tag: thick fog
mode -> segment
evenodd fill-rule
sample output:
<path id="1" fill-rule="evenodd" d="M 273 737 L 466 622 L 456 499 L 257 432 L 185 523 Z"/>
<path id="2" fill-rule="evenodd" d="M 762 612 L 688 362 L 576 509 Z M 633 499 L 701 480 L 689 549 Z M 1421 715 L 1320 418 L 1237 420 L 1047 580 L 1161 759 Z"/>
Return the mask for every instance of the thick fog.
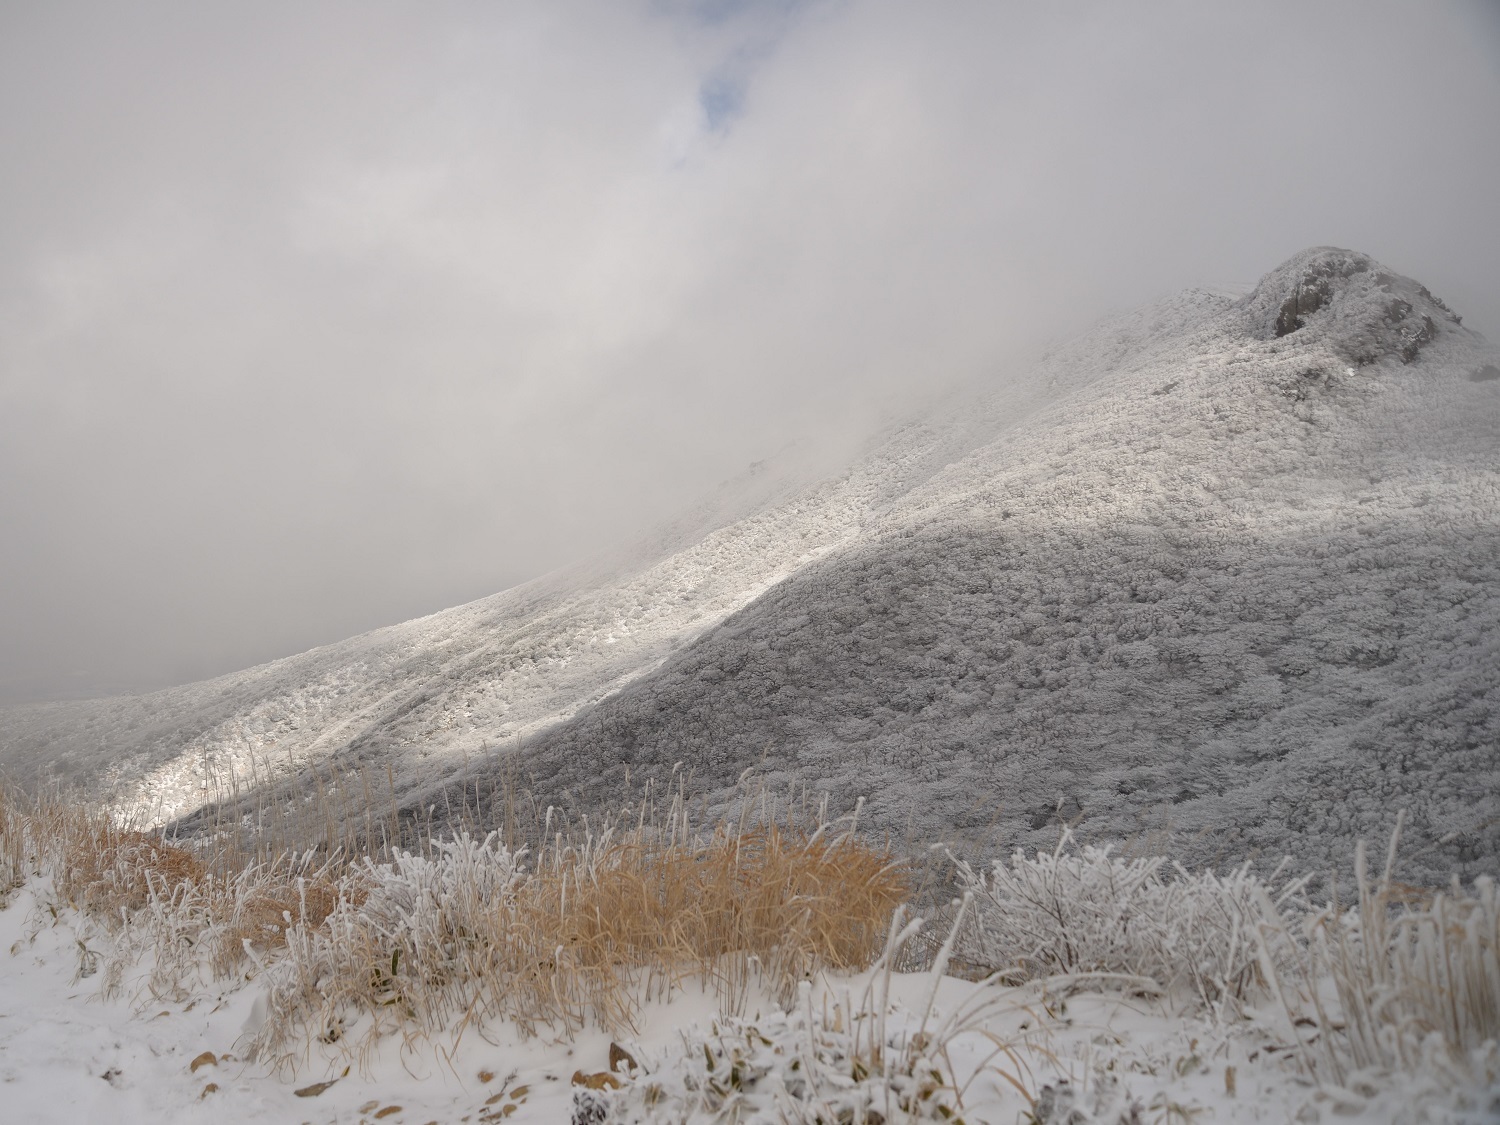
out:
<path id="1" fill-rule="evenodd" d="M 496 591 L 621 540 L 794 441 L 839 449 L 885 419 L 965 379 L 998 378 L 1038 345 L 1113 310 L 1192 284 L 1246 283 L 1307 244 L 1350 245 L 1427 284 L 1479 330 L 1500 337 L 1500 19 L 1482 3 L 1053 4 L 764 1 L 232 4 L 7 3 L 0 16 L 0 700 L 147 688 L 224 672 Z"/>

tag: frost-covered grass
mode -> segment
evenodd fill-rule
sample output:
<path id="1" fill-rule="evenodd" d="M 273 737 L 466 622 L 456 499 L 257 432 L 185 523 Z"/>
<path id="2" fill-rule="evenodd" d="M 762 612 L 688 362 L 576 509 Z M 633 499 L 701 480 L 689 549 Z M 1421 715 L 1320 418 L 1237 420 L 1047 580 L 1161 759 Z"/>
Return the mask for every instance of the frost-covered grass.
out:
<path id="1" fill-rule="evenodd" d="M 337 1042 L 362 1019 L 366 1038 L 392 1032 L 434 1034 L 455 1021 L 509 1020 L 529 1033 L 574 1034 L 590 1023 L 620 1033 L 632 1028 L 641 1003 L 694 976 L 735 1007 L 753 984 L 791 1001 L 798 983 L 826 971 L 861 970 L 880 952 L 892 911 L 911 894 L 907 870 L 886 851 L 837 826 L 743 821 L 696 832 L 678 805 L 658 824 L 644 821 L 571 838 L 560 832 L 531 853 L 490 837 L 427 841 L 418 851 L 391 849 L 387 858 L 292 854 L 234 864 L 207 845 L 203 853 L 118 826 L 104 813 L 61 802 L 6 799 L 4 853 L 22 853 L 21 871 L 49 872 L 60 897 L 113 935 L 106 981 L 118 980 L 123 962 L 150 953 L 152 993 L 177 999 L 210 981 L 252 973 L 264 982 L 267 1010 L 250 1048 L 262 1061 L 294 1064 L 312 1041 Z"/>
<path id="2" fill-rule="evenodd" d="M 1243 868 L 1226 876 L 1190 873 L 1160 857 L 1124 857 L 1064 840 L 1054 850 L 979 866 L 957 863 L 960 899 L 925 925 L 934 941 L 923 947 L 909 869 L 843 824 L 753 819 L 694 828 L 677 803 L 657 822 L 639 819 L 528 851 L 467 835 L 377 857 L 288 856 L 230 866 L 228 852 L 183 847 L 118 825 L 78 804 L 7 797 L 0 804 L 0 878 L 33 902 L 30 936 L 67 924 L 75 934 L 78 979 L 98 977 L 104 997 L 132 992 L 142 1009 L 252 989 L 257 998 L 233 1054 L 286 1074 L 377 1062 L 386 1042 L 450 1053 L 467 1033 L 574 1045 L 602 1033 L 627 1045 L 614 1066 L 580 1070 L 573 1112 L 581 1121 L 994 1121 L 1001 1111 L 1040 1122 L 1165 1120 L 1213 1087 L 1232 1100 L 1238 1085 L 1288 1112 L 1307 1100 L 1374 1121 L 1396 1091 L 1422 1099 L 1431 1120 L 1479 1120 L 1500 1094 L 1500 907 L 1489 880 L 1430 894 L 1358 871 L 1359 904 L 1314 906 L 1299 879 L 1273 886 Z M 660 1013 L 688 989 L 711 996 L 719 1014 L 661 1042 Z"/>
<path id="3" fill-rule="evenodd" d="M 1500 900 L 1493 880 L 1483 875 L 1465 888 L 1455 879 L 1447 891 L 1430 892 L 1394 881 L 1398 835 L 1393 835 L 1383 875 L 1371 880 L 1362 842 L 1356 856 L 1358 907 L 1327 906 L 1301 918 L 1302 941 L 1295 946 L 1295 962 L 1274 974 L 1278 997 L 1294 1026 L 1312 1031 L 1299 1037 L 1299 1054 L 1309 1072 L 1327 1086 L 1344 1089 L 1370 1085 L 1372 1078 L 1393 1072 L 1424 1073 L 1459 1086 L 1500 1082 Z M 1277 936 L 1272 926 L 1261 924 L 1260 934 Z"/>
<path id="4" fill-rule="evenodd" d="M 458 1020 L 483 1023 L 504 1019 L 531 1033 L 571 1035 L 592 1024 L 620 1034 L 634 1027 L 644 1000 L 668 993 L 685 976 L 708 982 L 732 1008 L 754 981 L 785 997 L 818 972 L 863 968 L 877 952 L 890 911 L 907 894 L 906 878 L 889 856 L 850 835 L 832 839 L 770 825 L 738 833 L 722 826 L 706 837 L 655 839 L 643 834 L 602 837 L 543 851 L 536 863 L 489 838 L 434 842 L 427 855 L 398 852 L 392 862 L 356 864 L 339 883 L 339 906 L 320 924 L 287 927 L 285 952 L 265 969 L 269 1016 L 254 1040 L 259 1058 L 280 1058 L 309 1036 L 334 1040 L 363 1015 L 372 1017 L 366 1035 L 405 1029 L 433 1035 Z"/>

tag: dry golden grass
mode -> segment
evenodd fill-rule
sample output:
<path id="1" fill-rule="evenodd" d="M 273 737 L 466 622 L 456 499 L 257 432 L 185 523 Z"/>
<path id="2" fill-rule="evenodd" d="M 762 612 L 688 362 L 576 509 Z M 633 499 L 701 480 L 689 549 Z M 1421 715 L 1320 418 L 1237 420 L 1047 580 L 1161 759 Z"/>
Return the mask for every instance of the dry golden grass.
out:
<path id="1" fill-rule="evenodd" d="M 230 928 L 229 941 L 237 945 L 247 941 L 258 951 L 264 952 L 285 945 L 289 931 L 295 926 L 320 927 L 338 906 L 341 896 L 340 886 L 325 876 L 299 880 L 288 873 L 281 877 L 258 880 L 255 889 L 240 897 Z M 286 865 L 274 864 L 271 870 L 280 871 Z"/>
<path id="2" fill-rule="evenodd" d="M 207 868 L 193 853 L 148 834 L 119 828 L 107 821 L 84 815 L 69 816 L 62 842 L 62 856 L 58 884 L 64 895 L 85 911 L 111 915 L 144 908 L 153 894 L 171 896 L 183 885 L 194 887 L 203 881 Z"/>
<path id="3" fill-rule="evenodd" d="M 555 833 L 523 870 L 521 853 L 490 843 L 424 841 L 415 853 L 381 847 L 378 858 L 339 851 L 266 856 L 264 844 L 222 834 L 185 846 L 115 825 L 104 812 L 61 801 L 0 796 L 0 856 L 33 854 L 36 869 L 51 869 L 62 897 L 105 924 L 155 946 L 154 990 L 182 995 L 198 972 L 227 977 L 244 971 L 247 957 L 271 972 L 273 1013 L 260 1048 L 281 1062 L 297 1040 L 331 1036 L 363 1012 L 379 1016 L 371 1031 L 392 1030 L 391 1022 L 431 1033 L 456 1017 L 512 1017 L 523 1030 L 570 1033 L 591 1022 L 614 1029 L 630 1028 L 643 1001 L 694 977 L 704 981 L 733 1009 L 758 981 L 789 1003 L 799 983 L 820 971 L 863 968 L 880 955 L 894 910 L 913 894 L 909 872 L 888 850 L 827 823 L 796 824 L 790 811 L 692 832 L 681 801 L 673 802 L 666 829 L 642 812 L 629 832 Z"/>
<path id="4" fill-rule="evenodd" d="M 0 906 L 4 903 L 10 893 L 24 884 L 31 866 L 28 860 L 28 841 L 27 820 L 21 808 L 4 787 L 0 785 Z"/>
<path id="5" fill-rule="evenodd" d="M 330 880 L 324 872 L 309 878 L 296 876 L 284 862 L 251 868 L 246 874 L 255 876 L 238 883 L 219 883 L 215 904 L 227 922 L 227 944 L 233 948 L 242 948 L 247 944 L 257 952 L 269 952 L 285 946 L 289 935 L 296 928 L 316 928 L 322 926 L 344 898 L 357 903 L 361 897 L 358 888 Z"/>
<path id="6" fill-rule="evenodd" d="M 199 850 L 114 823 L 105 810 L 49 796 L 26 797 L 0 789 L 0 881 L 15 887 L 31 872 L 50 871 L 58 897 L 110 929 L 135 928 L 153 933 L 161 966 L 158 975 L 189 971 L 185 962 L 199 945 L 210 952 L 213 972 L 224 975 L 238 971 L 249 947 L 260 952 L 283 945 L 290 924 L 321 924 L 338 904 L 339 889 L 328 864 L 318 872 L 285 856 L 267 863 L 211 845 Z M 164 944 L 182 945 L 171 958 Z"/>
<path id="7" fill-rule="evenodd" d="M 850 834 L 830 841 L 826 835 L 772 824 L 739 831 L 721 825 L 706 839 L 663 844 L 639 837 L 609 844 L 591 855 L 568 851 L 548 857 L 518 891 L 515 922 L 536 950 L 563 949 L 577 971 L 608 974 L 622 967 L 657 966 L 669 972 L 691 972 L 739 991 L 748 967 L 756 966 L 789 1002 L 798 981 L 822 969 L 863 969 L 880 953 L 894 907 L 910 898 L 911 886 L 906 870 L 886 851 Z"/>
<path id="8" fill-rule="evenodd" d="M 372 1017 L 361 1034 L 429 1034 L 461 1022 L 509 1019 L 525 1033 L 573 1034 L 590 1023 L 616 1032 L 632 1029 L 643 1003 L 693 978 L 717 992 L 727 1012 L 738 1010 L 757 983 L 788 1003 L 800 984 L 821 971 L 864 968 L 882 952 L 893 912 L 911 893 L 906 871 L 887 851 L 855 836 L 773 823 L 723 824 L 700 836 L 676 819 L 668 832 L 643 822 L 628 833 L 586 837 L 575 845 L 558 836 L 529 869 L 494 837 L 433 843 L 428 855 L 396 854 L 392 862 L 352 868 L 340 883 L 340 904 L 322 925 L 291 928 L 286 953 L 270 972 L 268 1017 L 256 1046 L 263 1059 L 295 1065 L 296 1044 L 342 1038 L 362 1014 Z"/>

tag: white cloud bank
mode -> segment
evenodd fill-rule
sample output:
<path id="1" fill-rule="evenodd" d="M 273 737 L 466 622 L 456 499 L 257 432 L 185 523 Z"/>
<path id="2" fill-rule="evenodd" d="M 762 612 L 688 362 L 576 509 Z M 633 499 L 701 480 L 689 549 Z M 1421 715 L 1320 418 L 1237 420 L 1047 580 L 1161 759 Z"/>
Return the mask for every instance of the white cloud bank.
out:
<path id="1" fill-rule="evenodd" d="M 227 670 L 498 589 L 620 537 L 799 435 L 837 444 L 893 404 L 977 374 L 1003 378 L 1008 358 L 1101 312 L 1195 282 L 1251 280 L 1305 244 L 1363 248 L 1429 285 L 1482 330 L 1500 335 L 1500 232 L 1492 204 L 1500 173 L 1500 35 L 1478 5 L 1415 3 L 1201 6 L 767 3 L 68 5 L 9 7 L 0 21 L 0 331 L 0 696 L 156 684 Z"/>

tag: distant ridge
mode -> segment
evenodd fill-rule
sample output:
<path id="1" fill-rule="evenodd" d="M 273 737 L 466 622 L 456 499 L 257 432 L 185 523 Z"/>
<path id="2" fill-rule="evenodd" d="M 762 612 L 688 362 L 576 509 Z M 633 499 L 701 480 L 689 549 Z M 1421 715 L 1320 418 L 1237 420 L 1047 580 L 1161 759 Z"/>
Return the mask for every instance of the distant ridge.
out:
<path id="1" fill-rule="evenodd" d="M 0 709 L 0 768 L 29 784 L 50 778 L 115 790 L 122 809 L 162 821 L 189 816 L 231 787 L 296 785 L 309 766 L 389 768 L 408 807 L 449 807 L 445 786 L 492 787 L 501 767 L 526 779 L 543 801 L 614 804 L 626 778 L 666 777 L 680 761 L 708 800 L 724 802 L 744 768 L 829 790 L 843 806 L 865 798 L 865 825 L 934 838 L 994 831 L 1004 846 L 1048 843 L 1062 821 L 1095 838 L 1165 838 L 1186 862 L 1225 863 L 1293 851 L 1305 867 L 1345 864 L 1355 836 L 1383 836 L 1400 807 L 1408 808 L 1409 876 L 1436 880 L 1500 868 L 1500 381 L 1484 377 L 1500 356 L 1423 287 L 1352 251 L 1320 246 L 1274 269 L 1252 290 L 1194 290 L 1107 322 L 976 400 L 893 429 L 841 472 L 818 481 L 805 466 L 767 465 L 628 552 L 473 603 L 223 678 L 145 696 Z"/>

